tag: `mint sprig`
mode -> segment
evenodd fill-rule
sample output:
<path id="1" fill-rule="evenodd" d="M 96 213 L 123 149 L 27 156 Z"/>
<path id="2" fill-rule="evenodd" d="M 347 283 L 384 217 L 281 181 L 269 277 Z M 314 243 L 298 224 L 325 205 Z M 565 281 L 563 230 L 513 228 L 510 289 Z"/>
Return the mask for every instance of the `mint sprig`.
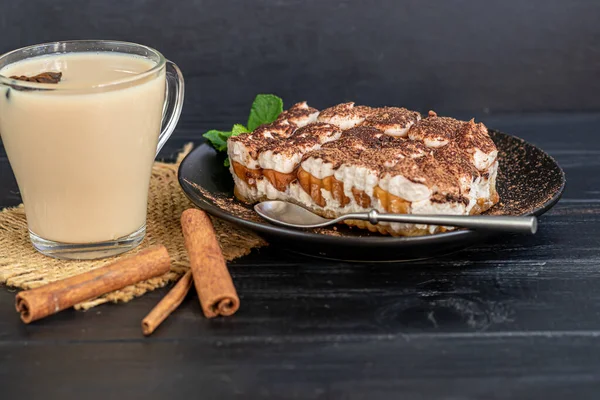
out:
<path id="1" fill-rule="evenodd" d="M 229 137 L 251 132 L 261 125 L 274 122 L 283 110 L 283 102 L 281 98 L 271 94 L 258 94 L 253 101 L 248 119 L 247 125 L 238 124 L 234 124 L 231 131 L 210 130 L 202 135 L 204 136 L 218 152 L 227 152 L 227 140 Z M 230 164 L 228 157 L 224 163 L 227 168 Z"/>
<path id="2" fill-rule="evenodd" d="M 274 95 L 268 94 L 258 95 L 253 102 L 247 124 L 248 130 L 252 131 L 262 124 L 270 123 L 276 120 L 283 110 L 283 103 L 282 99 Z"/>

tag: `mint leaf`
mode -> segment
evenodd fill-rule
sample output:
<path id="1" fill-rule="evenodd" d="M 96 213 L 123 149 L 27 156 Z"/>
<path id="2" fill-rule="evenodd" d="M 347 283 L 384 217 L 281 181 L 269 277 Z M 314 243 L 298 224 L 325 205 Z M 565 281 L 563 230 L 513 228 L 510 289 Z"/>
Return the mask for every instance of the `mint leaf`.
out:
<path id="1" fill-rule="evenodd" d="M 260 125 L 273 122 L 283 110 L 283 100 L 277 96 L 269 94 L 258 94 L 256 97 L 252 105 L 247 125 L 248 131 L 253 131 Z"/>
<path id="2" fill-rule="evenodd" d="M 227 151 L 227 137 L 231 136 L 231 132 L 220 131 L 216 130 L 210 130 L 203 135 L 206 139 L 210 141 L 210 142 L 217 151 Z"/>
<path id="3" fill-rule="evenodd" d="M 237 136 L 240 134 L 244 133 L 248 133 L 249 131 L 246 127 L 240 124 L 235 124 L 232 129 L 231 136 Z"/>

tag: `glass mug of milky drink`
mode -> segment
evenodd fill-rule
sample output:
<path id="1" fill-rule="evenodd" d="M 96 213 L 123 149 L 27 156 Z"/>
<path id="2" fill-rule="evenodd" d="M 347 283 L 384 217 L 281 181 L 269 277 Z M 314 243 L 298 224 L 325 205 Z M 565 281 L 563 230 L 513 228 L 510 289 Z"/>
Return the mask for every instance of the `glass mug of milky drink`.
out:
<path id="1" fill-rule="evenodd" d="M 120 254 L 137 246 L 145 236 L 148 192 L 153 162 L 158 152 L 172 133 L 181 113 L 184 93 L 184 81 L 179 68 L 154 49 L 133 43 L 110 41 L 67 41 L 38 45 L 16 50 L 0 56 L 0 133 L 24 203 L 31 242 L 36 249 L 43 254 L 66 259 L 93 259 Z"/>

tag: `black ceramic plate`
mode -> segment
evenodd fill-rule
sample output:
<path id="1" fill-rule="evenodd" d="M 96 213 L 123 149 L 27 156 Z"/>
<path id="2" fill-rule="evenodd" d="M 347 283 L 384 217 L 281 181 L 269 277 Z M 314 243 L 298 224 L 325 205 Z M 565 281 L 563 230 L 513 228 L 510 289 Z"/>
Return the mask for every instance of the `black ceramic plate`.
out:
<path id="1" fill-rule="evenodd" d="M 371 233 L 356 228 L 351 229 L 343 225 L 317 230 L 299 230 L 272 225 L 259 217 L 251 207 L 235 200 L 233 196 L 233 182 L 228 169 L 223 166 L 224 157 L 207 144 L 203 144 L 192 151 L 181 163 L 179 171 L 179 182 L 187 196 L 200 208 L 211 214 L 254 231 L 268 241 L 271 245 L 312 256 L 349 261 L 401 261 L 432 257 L 462 249 L 488 238 L 484 233 L 464 229 L 432 235 L 415 237 L 394 237 Z M 499 150 L 499 173 L 497 183 L 500 201 L 488 214 L 507 215 L 541 215 L 557 203 L 564 189 L 565 179 L 564 173 L 557 163 L 546 153 L 521 139 L 495 131 L 489 131 Z"/>

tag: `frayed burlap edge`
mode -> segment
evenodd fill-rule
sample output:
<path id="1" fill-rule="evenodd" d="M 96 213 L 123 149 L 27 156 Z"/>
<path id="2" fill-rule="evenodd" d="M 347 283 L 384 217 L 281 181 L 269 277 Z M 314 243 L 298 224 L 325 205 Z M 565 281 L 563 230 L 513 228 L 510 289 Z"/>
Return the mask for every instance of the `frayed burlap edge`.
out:
<path id="1" fill-rule="evenodd" d="M 59 260 L 44 256 L 35 251 L 30 243 L 24 209 L 22 205 L 0 211 L 0 283 L 22 289 L 31 289 L 58 280 L 67 278 L 103 266 L 120 258 L 136 253 L 145 248 L 157 244 L 165 245 L 170 255 L 172 263 L 171 271 L 162 276 L 141 282 L 76 305 L 76 309 L 88 309 L 107 302 L 127 302 L 148 292 L 164 286 L 175 280 L 190 268 L 183 241 L 180 225 L 181 212 L 194 205 L 186 198 L 178 183 L 177 176 L 178 165 L 194 146 L 190 142 L 183 149 L 175 163 L 154 162 L 149 193 L 147 228 L 147 235 L 141 245 L 126 254 L 102 260 L 88 261 L 69 261 Z M 229 261 L 250 253 L 251 249 L 267 245 L 262 239 L 253 233 L 213 217 L 213 223 L 225 257 Z"/>

